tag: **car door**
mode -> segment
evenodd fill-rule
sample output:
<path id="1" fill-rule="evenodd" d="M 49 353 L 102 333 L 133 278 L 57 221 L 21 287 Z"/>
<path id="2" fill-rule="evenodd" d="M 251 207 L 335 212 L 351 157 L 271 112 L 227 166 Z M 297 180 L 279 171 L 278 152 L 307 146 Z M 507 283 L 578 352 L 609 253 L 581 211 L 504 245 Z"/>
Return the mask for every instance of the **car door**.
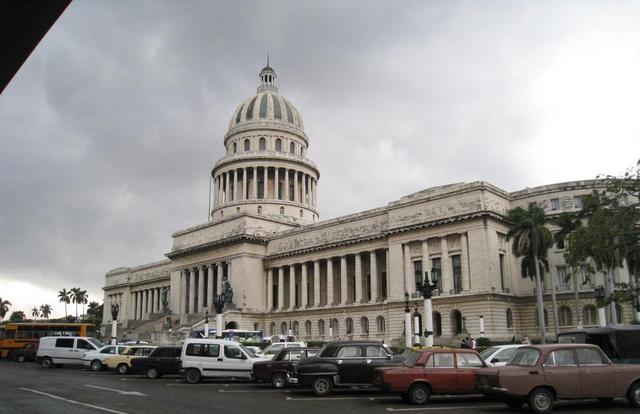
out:
<path id="1" fill-rule="evenodd" d="M 86 352 L 90 351 L 95 350 L 94 346 L 86 340 L 81 338 L 77 338 L 75 345 L 76 349 L 74 353 L 76 359 L 73 362 L 75 365 L 82 364 L 82 358 Z"/>
<path id="2" fill-rule="evenodd" d="M 55 363 L 69 363 L 74 357 L 75 350 L 74 346 L 75 340 L 74 338 L 69 338 L 64 337 L 60 338 L 56 338 L 53 352 L 52 361 Z"/>
<path id="3" fill-rule="evenodd" d="M 576 353 L 579 366 L 580 392 L 582 397 L 586 397 L 605 398 L 614 396 L 615 386 L 615 378 L 612 378 L 613 372 L 612 366 L 598 349 L 585 347 L 576 349 Z"/>
<path id="4" fill-rule="evenodd" d="M 581 392 L 580 373 L 574 354 L 573 349 L 556 349 L 548 354 L 543 365 L 543 369 L 545 377 L 545 382 L 553 387 L 556 391 L 558 398 L 574 398 L 579 397 Z"/>
<path id="5" fill-rule="evenodd" d="M 457 375 L 455 365 L 454 354 L 451 352 L 434 352 L 429 358 L 425 365 L 425 378 L 428 379 L 432 386 L 434 393 L 440 394 L 453 393 L 457 388 Z"/>
<path id="6" fill-rule="evenodd" d="M 455 354 L 456 358 L 457 388 L 456 392 L 462 394 L 474 392 L 476 389 L 476 383 L 475 376 L 477 369 L 484 367 L 483 363 L 479 356 L 473 353 L 459 352 Z"/>
<path id="7" fill-rule="evenodd" d="M 366 379 L 363 379 L 363 381 L 368 383 L 373 381 L 376 366 L 377 367 L 388 365 L 390 359 L 389 355 L 386 350 L 382 346 L 378 345 L 364 345 L 365 362 L 363 369 L 366 374 Z"/>
<path id="8" fill-rule="evenodd" d="M 240 347 L 234 344 L 224 344 L 223 363 L 223 369 L 221 370 L 222 376 L 240 378 L 250 378 L 251 366 L 252 363 L 250 358 L 244 354 Z"/>
<path id="9" fill-rule="evenodd" d="M 356 384 L 366 382 L 363 378 L 365 377 L 365 358 L 364 358 L 362 346 L 358 345 L 345 345 L 340 348 L 337 353 L 335 358 L 338 369 L 340 383 L 345 384 Z"/>

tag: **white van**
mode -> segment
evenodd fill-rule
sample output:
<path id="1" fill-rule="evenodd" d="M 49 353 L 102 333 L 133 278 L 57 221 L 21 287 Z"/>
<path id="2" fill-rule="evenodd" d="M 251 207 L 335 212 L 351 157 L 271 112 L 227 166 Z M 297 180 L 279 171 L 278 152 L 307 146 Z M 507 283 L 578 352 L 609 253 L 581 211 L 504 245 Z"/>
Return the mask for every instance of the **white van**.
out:
<path id="1" fill-rule="evenodd" d="M 253 363 L 263 359 L 256 356 L 253 352 L 242 345 L 233 341 L 216 339 L 190 338 L 184 342 L 181 355 L 181 370 L 184 374 L 187 382 L 191 384 L 199 383 L 202 378 L 213 377 L 242 378 L 251 378 Z"/>
<path id="2" fill-rule="evenodd" d="M 272 359 L 278 352 L 284 348 L 301 348 L 306 347 L 306 343 L 302 341 L 297 342 L 277 342 L 273 343 L 261 352 L 257 353 L 258 356 L 267 359 Z"/>
<path id="3" fill-rule="evenodd" d="M 104 346 L 99 340 L 89 337 L 65 336 L 63 337 L 44 337 L 40 339 L 38 350 L 36 356 L 36 361 L 40 363 L 43 368 L 50 368 L 55 365 L 83 365 L 82 358 L 86 352 L 96 350 Z"/>

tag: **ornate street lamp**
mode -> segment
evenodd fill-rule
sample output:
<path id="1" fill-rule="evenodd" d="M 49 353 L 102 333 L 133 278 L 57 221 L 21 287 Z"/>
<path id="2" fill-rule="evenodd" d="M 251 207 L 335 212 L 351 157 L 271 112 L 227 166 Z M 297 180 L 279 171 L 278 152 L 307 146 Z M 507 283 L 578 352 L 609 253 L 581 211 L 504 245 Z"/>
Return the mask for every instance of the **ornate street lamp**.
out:
<path id="1" fill-rule="evenodd" d="M 404 328 L 405 334 L 405 347 L 410 349 L 411 345 L 411 311 L 409 307 L 409 293 L 405 292 L 405 330 Z"/>
<path id="2" fill-rule="evenodd" d="M 425 271 L 424 283 L 421 291 L 424 301 L 424 315 L 426 328 L 424 332 L 425 340 L 425 345 L 428 347 L 432 347 L 434 342 L 433 333 L 433 316 L 432 301 L 433 291 L 437 288 L 440 281 L 440 268 L 433 267 L 432 269 L 431 282 L 427 271 Z"/>
<path id="3" fill-rule="evenodd" d="M 205 306 L 203 309 L 205 314 L 204 333 L 204 338 L 208 338 L 209 334 L 209 313 L 207 308 Z"/>
<path id="4" fill-rule="evenodd" d="M 224 308 L 225 302 L 225 298 L 221 295 L 217 295 L 215 300 L 214 305 L 216 312 L 216 337 L 221 339 L 222 333 L 222 313 Z"/>
<path id="5" fill-rule="evenodd" d="M 418 308 L 418 304 L 416 302 L 415 306 L 413 316 L 414 314 L 414 336 L 415 334 L 414 342 L 414 346 L 420 346 L 422 345 L 421 341 L 422 333 L 422 316 L 419 312 Z"/>
<path id="6" fill-rule="evenodd" d="M 112 337 L 111 342 L 114 346 L 117 342 L 117 320 L 120 306 L 116 303 L 115 303 L 111 305 L 112 323 L 112 330 L 111 335 Z"/>

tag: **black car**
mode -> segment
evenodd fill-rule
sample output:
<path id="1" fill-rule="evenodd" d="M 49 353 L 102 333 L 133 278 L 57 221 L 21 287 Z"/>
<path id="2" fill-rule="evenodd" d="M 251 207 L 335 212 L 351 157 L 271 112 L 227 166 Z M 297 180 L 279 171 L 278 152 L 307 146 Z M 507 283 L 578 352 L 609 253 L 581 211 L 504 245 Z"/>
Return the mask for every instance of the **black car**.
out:
<path id="1" fill-rule="evenodd" d="M 154 349 L 148 357 L 142 358 L 133 358 L 131 361 L 131 372 L 138 375 L 145 374 L 147 378 L 154 379 L 158 378 L 165 374 L 180 374 L 180 357 L 182 349 L 181 347 L 171 346 L 162 346 Z"/>
<path id="2" fill-rule="evenodd" d="M 292 372 L 294 366 L 302 359 L 317 355 L 319 348 L 283 348 L 270 360 L 260 361 L 254 362 L 252 370 L 252 377 L 256 380 L 261 381 L 270 382 L 274 388 L 281 388 L 287 385 L 287 380 Z"/>
<path id="3" fill-rule="evenodd" d="M 367 385 L 373 382 L 375 368 L 382 366 L 399 365 L 407 355 L 400 355 L 394 356 L 382 343 L 375 341 L 336 341 L 328 344 L 320 351 L 319 355 L 302 360 L 295 366 L 293 377 L 289 381 L 310 387 L 315 395 L 324 396 L 332 393 L 334 386 Z"/>
<path id="4" fill-rule="evenodd" d="M 38 344 L 28 343 L 23 348 L 10 350 L 8 354 L 8 357 L 13 360 L 20 362 L 31 361 L 36 361 L 36 356 Z"/>

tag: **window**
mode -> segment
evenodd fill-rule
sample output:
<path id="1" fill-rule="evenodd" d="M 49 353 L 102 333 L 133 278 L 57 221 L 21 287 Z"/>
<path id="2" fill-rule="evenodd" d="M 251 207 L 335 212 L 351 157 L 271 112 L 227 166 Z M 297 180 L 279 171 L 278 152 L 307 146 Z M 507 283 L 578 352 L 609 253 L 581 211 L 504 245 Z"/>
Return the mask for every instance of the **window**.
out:
<path id="1" fill-rule="evenodd" d="M 312 332 L 312 325 L 310 320 L 306 320 L 308 321 L 305 321 L 305 332 L 307 336 L 311 336 Z"/>
<path id="2" fill-rule="evenodd" d="M 295 154 L 295 143 L 293 142 L 291 142 L 289 146 L 289 151 L 290 153 Z"/>
<path id="3" fill-rule="evenodd" d="M 462 256 L 458 255 L 451 256 L 451 261 L 453 273 L 454 293 L 460 293 L 462 290 L 462 274 L 461 257 Z"/>
<path id="4" fill-rule="evenodd" d="M 379 346 L 366 346 L 365 351 L 365 355 L 368 357 L 372 357 L 383 358 L 387 356 L 388 354 Z"/>
<path id="5" fill-rule="evenodd" d="M 555 198 L 550 200 L 551 208 L 551 210 L 555 211 L 560 209 L 560 203 L 558 198 Z"/>
<path id="6" fill-rule="evenodd" d="M 414 274 L 414 278 L 415 288 L 416 292 L 420 292 L 423 283 L 422 262 L 423 261 L 419 260 L 413 262 Z"/>
<path id="7" fill-rule="evenodd" d="M 248 106 L 245 119 L 248 120 L 252 119 L 253 117 L 253 111 L 257 96 L 250 101 Z"/>
<path id="8" fill-rule="evenodd" d="M 249 139 L 245 139 L 244 142 L 244 152 L 249 152 L 250 150 L 250 141 Z"/>
<path id="9" fill-rule="evenodd" d="M 262 214 L 262 206 L 258 206 L 257 209 L 258 214 Z"/>
<path id="10" fill-rule="evenodd" d="M 287 323 L 286 322 L 282 322 L 281 325 L 281 334 L 283 334 L 283 335 L 288 333 L 287 327 Z"/>
<path id="11" fill-rule="evenodd" d="M 438 312 L 433 312 L 433 327 L 434 337 L 438 337 L 442 336 L 442 331 L 441 314 Z"/>
<path id="12" fill-rule="evenodd" d="M 583 324 L 586 326 L 593 325 L 597 325 L 597 311 L 596 306 L 592 305 L 586 305 L 583 309 Z"/>
<path id="13" fill-rule="evenodd" d="M 236 118 L 236 124 L 240 122 L 241 118 L 241 115 L 244 108 L 244 104 L 243 103 L 238 111 Z"/>
<path id="14" fill-rule="evenodd" d="M 274 355 L 284 348 L 284 344 L 277 343 L 268 348 L 270 349 L 268 349 L 265 353 L 267 355 Z"/>
<path id="15" fill-rule="evenodd" d="M 291 361 L 299 361 L 301 358 L 302 360 L 302 351 L 296 350 L 290 350 L 287 355 L 286 358 L 286 360 Z"/>
<path id="16" fill-rule="evenodd" d="M 185 353 L 189 356 L 218 357 L 219 355 L 219 345 L 215 344 L 207 344 L 193 343 L 188 345 Z"/>
<path id="17" fill-rule="evenodd" d="M 566 267 L 564 266 L 557 266 L 557 277 L 558 287 L 562 288 L 566 288 L 567 286 L 567 278 Z"/>
<path id="18" fill-rule="evenodd" d="M 339 323 L 338 319 L 334 319 L 336 318 L 330 320 L 330 327 L 331 327 L 333 331 L 333 335 L 339 335 Z"/>
<path id="19" fill-rule="evenodd" d="M 586 348 L 580 348 L 575 350 L 576 351 L 580 365 L 601 365 L 607 363 L 603 359 L 600 353 L 594 349 Z"/>
<path id="20" fill-rule="evenodd" d="M 376 318 L 377 328 L 378 333 L 384 333 L 385 331 L 385 321 L 384 317 L 380 315 Z"/>
<path id="21" fill-rule="evenodd" d="M 573 198 L 574 204 L 574 208 L 578 209 L 582 209 L 583 207 L 583 203 L 582 196 L 574 196 Z"/>
<path id="22" fill-rule="evenodd" d="M 93 350 L 94 348 L 86 341 L 82 339 L 78 339 L 77 342 L 77 348 L 82 349 Z"/>
<path id="23" fill-rule="evenodd" d="M 274 109 L 274 118 L 277 119 L 282 119 L 282 112 L 280 103 L 278 99 L 274 96 L 272 96 L 272 98 Z"/>
<path id="24" fill-rule="evenodd" d="M 546 358 L 545 365 L 552 366 L 577 366 L 574 356 L 573 352 L 570 348 L 566 350 L 556 350 L 550 353 Z"/>
<path id="25" fill-rule="evenodd" d="M 234 154 L 237 153 L 237 143 L 234 142 L 233 145 L 233 152 Z"/>
<path id="26" fill-rule="evenodd" d="M 225 358 L 234 359 L 243 359 L 243 356 L 239 348 L 232 346 L 228 345 L 224 345 L 224 354 Z"/>
<path id="27" fill-rule="evenodd" d="M 573 324 L 572 313 L 571 309 L 570 308 L 566 306 L 562 306 L 559 310 L 559 324 L 562 326 L 568 326 Z"/>
<path id="28" fill-rule="evenodd" d="M 426 364 L 426 367 L 441 368 L 454 368 L 454 360 L 453 353 L 434 353 L 429 359 Z"/>
<path id="29" fill-rule="evenodd" d="M 346 334 L 348 335 L 352 335 L 354 330 L 353 324 L 353 320 L 351 318 L 347 318 L 345 322 L 346 322 Z"/>
<path id="30" fill-rule="evenodd" d="M 521 348 L 516 350 L 514 357 L 506 364 L 509 365 L 535 366 L 540 355 L 540 353 L 538 350 L 531 348 Z"/>
<path id="31" fill-rule="evenodd" d="M 280 215 L 284 215 L 285 213 L 285 209 L 284 207 L 280 207 Z"/>
<path id="32" fill-rule="evenodd" d="M 543 316 L 545 327 L 548 327 L 549 325 L 548 317 L 548 313 L 546 309 L 543 309 Z M 535 323 L 536 328 L 537 327 L 539 327 L 539 320 L 538 311 L 536 307 L 534 315 Z"/>
<path id="33" fill-rule="evenodd" d="M 432 265 L 432 270 L 431 268 L 432 275 L 433 277 L 433 273 L 437 273 L 440 277 L 440 281 L 442 281 L 442 274 L 441 259 L 440 257 L 436 257 L 431 259 Z M 438 293 L 442 293 L 442 282 L 440 282 L 437 287 Z"/>
<path id="34" fill-rule="evenodd" d="M 362 317 L 361 320 L 361 329 L 363 334 L 369 334 L 369 322 L 367 317 Z"/>
<path id="35" fill-rule="evenodd" d="M 276 326 L 275 322 L 271 322 L 270 324 L 269 331 L 270 335 L 275 335 Z"/>
<path id="36" fill-rule="evenodd" d="M 179 353 L 177 356 L 175 350 L 172 348 L 160 348 L 162 349 L 158 349 L 156 356 L 158 357 L 162 357 L 167 358 L 179 356 Z"/>
<path id="37" fill-rule="evenodd" d="M 73 348 L 74 340 L 73 338 L 59 338 L 57 339 L 56 340 L 55 347 L 58 348 Z"/>
<path id="38" fill-rule="evenodd" d="M 108 347 L 104 349 L 99 353 L 104 354 L 115 354 L 115 347 Z"/>
<path id="39" fill-rule="evenodd" d="M 510 360 L 513 356 L 514 355 L 517 348 L 508 348 L 504 350 L 495 355 L 490 362 L 493 364 L 493 363 L 502 362 L 509 362 Z"/>
<path id="40" fill-rule="evenodd" d="M 266 149 L 266 139 L 263 137 L 262 136 L 259 140 L 259 150 L 261 151 L 265 151 Z"/>
<path id="41" fill-rule="evenodd" d="M 284 100 L 285 108 L 287 116 L 287 120 L 288 122 L 293 124 L 293 116 L 292 111 L 289 104 L 286 100 Z"/>
<path id="42" fill-rule="evenodd" d="M 504 293 L 506 290 L 505 272 L 504 259 L 504 254 L 500 253 L 499 256 L 499 269 L 500 273 L 501 289 Z"/>
<path id="43" fill-rule="evenodd" d="M 481 359 L 475 354 L 467 353 L 457 353 L 457 363 L 458 367 L 463 368 L 463 367 L 467 368 L 481 368 L 484 366 Z"/>
<path id="44" fill-rule="evenodd" d="M 298 336 L 299 334 L 299 323 L 298 321 L 294 321 L 292 327 L 292 331 L 293 335 Z"/>
<path id="45" fill-rule="evenodd" d="M 507 308 L 506 313 L 506 322 L 507 328 L 513 328 L 513 317 L 512 310 L 509 308 Z"/>
<path id="46" fill-rule="evenodd" d="M 318 323 L 318 327 L 320 337 L 325 335 L 325 324 L 324 320 L 319 320 Z"/>
<path id="47" fill-rule="evenodd" d="M 266 118 L 267 114 L 267 96 L 266 94 L 261 97 L 261 98 L 259 110 L 259 118 Z"/>
<path id="48" fill-rule="evenodd" d="M 359 346 L 344 346 L 339 350 L 337 354 L 337 358 L 349 358 L 362 357 L 362 348 Z"/>
<path id="49" fill-rule="evenodd" d="M 303 216 L 303 211 L 301 208 L 299 212 L 301 219 Z"/>
<path id="50" fill-rule="evenodd" d="M 460 311 L 454 309 L 451 313 L 451 330 L 453 335 L 458 335 L 458 334 L 462 333 L 462 317 Z"/>
<path id="51" fill-rule="evenodd" d="M 282 141 L 279 137 L 276 141 L 275 148 L 277 152 L 282 152 Z"/>

